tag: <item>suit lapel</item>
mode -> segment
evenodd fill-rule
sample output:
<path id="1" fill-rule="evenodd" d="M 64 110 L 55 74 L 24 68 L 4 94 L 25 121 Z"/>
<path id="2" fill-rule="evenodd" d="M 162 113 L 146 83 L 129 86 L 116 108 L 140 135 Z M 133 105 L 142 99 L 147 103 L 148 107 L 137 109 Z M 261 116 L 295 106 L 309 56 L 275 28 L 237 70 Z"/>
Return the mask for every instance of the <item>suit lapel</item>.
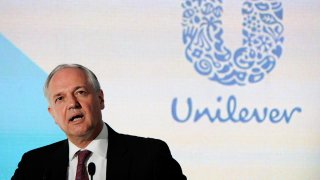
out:
<path id="1" fill-rule="evenodd" d="M 108 130 L 108 142 L 107 163 L 107 180 L 120 179 L 118 180 L 125 179 L 129 179 L 129 168 L 130 160 L 127 155 L 128 147 L 127 149 L 127 144 L 124 138 L 110 127 L 107 124 Z"/>
<path id="2" fill-rule="evenodd" d="M 50 170 L 48 172 L 48 177 L 50 177 L 46 179 L 59 179 L 63 180 L 67 179 L 67 171 L 69 159 L 68 155 L 69 151 L 69 147 L 67 139 L 62 142 L 62 144 L 54 153 L 53 151 L 52 157 L 50 157 L 52 163 L 51 164 Z"/>
<path id="3" fill-rule="evenodd" d="M 124 137 L 116 132 L 109 126 L 107 124 L 108 130 L 108 141 L 107 164 L 107 180 L 111 180 L 115 179 L 120 180 L 125 179 L 129 179 L 130 172 L 129 171 L 130 159 L 127 155 L 128 147 L 127 143 Z M 54 151 L 49 159 L 50 165 L 46 170 L 44 179 L 60 179 L 62 180 L 67 179 L 67 171 L 69 159 L 69 147 L 68 142 L 69 141 L 65 140 L 61 142 L 61 146 Z"/>

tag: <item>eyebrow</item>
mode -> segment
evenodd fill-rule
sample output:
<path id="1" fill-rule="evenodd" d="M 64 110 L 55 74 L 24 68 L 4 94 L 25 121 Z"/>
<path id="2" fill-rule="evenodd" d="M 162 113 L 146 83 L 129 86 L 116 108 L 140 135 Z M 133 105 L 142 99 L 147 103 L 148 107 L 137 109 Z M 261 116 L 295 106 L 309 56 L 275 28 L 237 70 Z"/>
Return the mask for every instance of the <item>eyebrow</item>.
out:
<path id="1" fill-rule="evenodd" d="M 82 86 L 77 86 L 72 89 L 73 92 L 81 88 L 87 89 L 84 85 Z M 54 99 L 54 98 L 62 95 L 64 93 L 61 92 L 59 92 L 55 94 L 51 97 Z"/>

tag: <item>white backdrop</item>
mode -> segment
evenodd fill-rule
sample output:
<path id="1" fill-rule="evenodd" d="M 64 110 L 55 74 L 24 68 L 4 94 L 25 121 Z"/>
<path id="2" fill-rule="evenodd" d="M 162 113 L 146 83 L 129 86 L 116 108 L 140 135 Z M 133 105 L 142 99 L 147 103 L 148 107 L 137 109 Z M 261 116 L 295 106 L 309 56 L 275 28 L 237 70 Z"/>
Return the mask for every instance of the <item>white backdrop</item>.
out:
<path id="1" fill-rule="evenodd" d="M 2 36 L 0 51 L 4 54 L 8 52 L 4 45 L 11 44 L 10 48 L 17 47 L 16 51 L 25 55 L 27 60 L 41 71 L 43 75 L 31 75 L 42 83 L 47 73 L 60 63 L 77 63 L 87 66 L 95 72 L 101 82 L 106 101 L 106 108 L 103 112 L 104 120 L 118 132 L 162 139 L 168 143 L 173 155 L 182 167 L 184 174 L 190 179 L 320 179 L 320 129 L 318 101 L 320 97 L 320 64 L 318 60 L 320 56 L 320 0 L 282 0 L 284 37 L 282 54 L 277 61 L 275 68 L 257 83 L 249 83 L 243 86 L 233 85 L 227 86 L 200 75 L 186 57 L 185 51 L 186 46 L 183 42 L 183 14 L 185 10 L 181 4 L 188 1 L 156 0 L 89 1 L 87 0 L 69 1 L 0 0 L 0 28 Z M 32 102 L 9 98 L 16 95 L 9 93 L 6 100 L 0 100 L 0 114 L 9 113 L 0 119 L 1 127 L 0 140 L 5 143 L 0 145 L 9 154 L 8 158 L 0 157 L 0 178 L 7 179 L 11 176 L 24 151 L 64 138 L 48 115 L 43 115 L 46 119 L 40 119 L 44 126 L 36 126 L 33 121 L 37 114 L 25 113 L 23 108 L 18 111 L 25 115 L 13 121 L 10 116 L 17 113 L 15 108 L 9 109 L 7 104 L 22 104 L 36 108 L 46 113 L 45 102 L 34 107 Z M 213 115 L 220 110 L 223 117 L 227 117 L 228 111 L 227 105 L 229 97 L 234 97 L 237 105 L 236 115 L 244 108 L 251 112 L 256 108 L 262 115 L 263 109 L 292 113 L 287 123 L 283 117 L 279 123 L 272 123 L 269 115 L 260 124 L 254 117 L 247 123 L 231 121 L 222 122 L 217 119 L 212 122 L 205 116 L 194 122 L 196 111 L 202 112 L 206 107 Z M 224 31 L 223 38 L 226 46 L 233 51 L 243 43 L 242 37 L 243 19 L 241 12 L 244 1 L 226 0 L 223 4 L 222 26 Z M 8 78 L 21 71 L 4 69 L 7 63 L 15 64 L 15 68 L 27 69 L 11 55 L 6 58 L 0 55 L 0 71 L 8 73 L 0 78 L 2 82 L 9 82 Z M 37 144 L 25 136 L 30 131 L 39 132 L 55 127 L 50 134 L 36 133 L 48 140 Z M 175 118 L 174 110 L 182 120 L 190 112 L 190 117 L 179 123 Z M 24 143 L 20 138 L 11 140 L 13 134 L 25 137 Z M 0 84 L 1 92 L 7 92 L 7 86 Z M 37 89 L 37 96 L 42 96 L 40 86 L 31 90 Z M 20 90 L 19 94 L 28 94 L 30 90 Z M 192 112 L 187 103 L 188 97 L 192 105 Z M 178 100 L 176 107 L 172 109 L 174 99 Z M 19 152 L 11 154 L 16 147 L 20 147 Z M 34 71 L 26 72 L 27 76 Z M 20 83 L 14 80 L 9 83 Z M 10 160 L 11 165 L 6 167 Z"/>

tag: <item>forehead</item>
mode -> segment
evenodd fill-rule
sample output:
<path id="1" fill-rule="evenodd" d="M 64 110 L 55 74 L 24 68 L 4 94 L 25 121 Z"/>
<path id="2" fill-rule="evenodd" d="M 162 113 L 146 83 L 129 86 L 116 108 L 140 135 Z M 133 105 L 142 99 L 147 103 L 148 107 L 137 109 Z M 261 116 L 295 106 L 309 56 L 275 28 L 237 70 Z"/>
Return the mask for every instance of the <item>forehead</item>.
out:
<path id="1" fill-rule="evenodd" d="M 88 82 L 88 78 L 85 72 L 82 70 L 78 68 L 65 68 L 56 72 L 52 77 L 48 85 L 48 90 L 50 91 L 58 89 L 68 88 L 74 86 L 85 86 L 89 84 Z"/>

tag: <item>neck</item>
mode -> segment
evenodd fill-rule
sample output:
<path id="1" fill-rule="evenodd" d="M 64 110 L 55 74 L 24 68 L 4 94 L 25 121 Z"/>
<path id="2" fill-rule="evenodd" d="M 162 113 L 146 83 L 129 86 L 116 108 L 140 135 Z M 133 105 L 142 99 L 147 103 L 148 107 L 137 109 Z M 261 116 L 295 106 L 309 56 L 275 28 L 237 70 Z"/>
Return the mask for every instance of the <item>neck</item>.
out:
<path id="1" fill-rule="evenodd" d="M 83 136 L 72 136 L 74 137 L 69 136 L 68 138 L 73 144 L 82 149 L 86 148 L 95 138 L 99 135 L 103 128 L 103 122 L 101 122 L 93 131 L 92 133 L 89 133 Z"/>

